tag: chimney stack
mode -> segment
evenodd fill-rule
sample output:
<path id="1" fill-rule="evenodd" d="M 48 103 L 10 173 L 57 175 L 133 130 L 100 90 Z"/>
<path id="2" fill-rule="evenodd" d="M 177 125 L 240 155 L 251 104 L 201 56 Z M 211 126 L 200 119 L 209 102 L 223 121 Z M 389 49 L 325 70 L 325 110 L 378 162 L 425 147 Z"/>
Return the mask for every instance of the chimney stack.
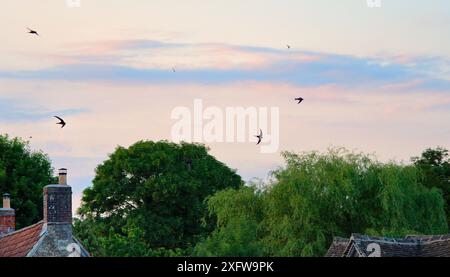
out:
<path id="1" fill-rule="evenodd" d="M 15 231 L 15 210 L 11 208 L 10 201 L 10 195 L 6 193 L 4 194 L 3 195 L 3 206 L 0 210 L 0 237 L 7 234 Z"/>
<path id="2" fill-rule="evenodd" d="M 72 194 L 71 187 L 67 185 L 67 169 L 61 168 L 59 171 L 59 184 L 44 186 L 44 221 L 47 225 L 48 232 L 55 232 L 60 237 L 64 237 L 68 239 L 72 237 Z"/>

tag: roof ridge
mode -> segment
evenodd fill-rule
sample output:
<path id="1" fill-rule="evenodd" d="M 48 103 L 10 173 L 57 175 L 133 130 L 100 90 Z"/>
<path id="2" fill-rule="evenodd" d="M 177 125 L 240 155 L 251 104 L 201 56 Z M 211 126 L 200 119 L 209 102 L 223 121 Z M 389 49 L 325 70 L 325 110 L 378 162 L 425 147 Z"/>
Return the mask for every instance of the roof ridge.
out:
<path id="1" fill-rule="evenodd" d="M 411 245 L 415 245 L 419 244 L 417 239 L 405 238 L 399 238 L 379 237 L 372 236 L 357 234 L 352 234 L 351 239 L 356 240 L 361 240 L 377 242 L 388 244 L 396 244 Z"/>
<path id="2" fill-rule="evenodd" d="M 2 236 L 0 236 L 0 240 L 2 240 L 2 239 L 13 235 L 27 230 L 35 227 L 38 225 L 42 224 L 45 222 L 42 220 L 36 223 L 23 228 L 10 233 L 6 234 Z"/>
<path id="3" fill-rule="evenodd" d="M 337 236 L 336 235 L 333 239 L 334 242 L 339 242 L 337 243 L 345 242 L 349 242 L 350 240 L 350 238 L 341 237 Z"/>
<path id="4" fill-rule="evenodd" d="M 421 245 L 430 244 L 437 242 L 449 241 L 450 240 L 450 236 L 446 235 L 441 235 L 443 236 L 436 236 L 436 239 L 429 237 L 431 238 L 423 238 L 419 239 L 419 242 Z"/>

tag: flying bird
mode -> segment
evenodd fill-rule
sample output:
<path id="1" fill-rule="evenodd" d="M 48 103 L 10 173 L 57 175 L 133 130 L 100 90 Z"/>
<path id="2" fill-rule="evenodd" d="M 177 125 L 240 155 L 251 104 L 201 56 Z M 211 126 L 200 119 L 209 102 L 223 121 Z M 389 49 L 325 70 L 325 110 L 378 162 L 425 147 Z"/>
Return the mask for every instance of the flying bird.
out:
<path id="1" fill-rule="evenodd" d="M 33 30 L 29 28 L 26 28 L 30 31 L 27 33 L 32 34 L 39 36 L 38 32 Z"/>
<path id="2" fill-rule="evenodd" d="M 255 136 L 256 138 L 257 136 L 258 140 L 257 144 L 258 146 L 261 142 L 263 138 L 263 134 L 262 130 L 260 130 L 260 134 Z"/>
<path id="3" fill-rule="evenodd" d="M 291 46 L 290 45 L 286 45 L 288 49 L 291 49 Z"/>
<path id="4" fill-rule="evenodd" d="M 66 122 L 61 118 L 57 116 L 53 116 L 59 120 L 61 121 L 55 124 L 60 124 L 61 125 L 61 129 L 62 127 L 63 129 L 66 124 Z"/>
<path id="5" fill-rule="evenodd" d="M 301 97 L 297 98 L 294 99 L 299 102 L 298 103 L 298 104 L 303 103 L 301 102 L 305 100 Z"/>

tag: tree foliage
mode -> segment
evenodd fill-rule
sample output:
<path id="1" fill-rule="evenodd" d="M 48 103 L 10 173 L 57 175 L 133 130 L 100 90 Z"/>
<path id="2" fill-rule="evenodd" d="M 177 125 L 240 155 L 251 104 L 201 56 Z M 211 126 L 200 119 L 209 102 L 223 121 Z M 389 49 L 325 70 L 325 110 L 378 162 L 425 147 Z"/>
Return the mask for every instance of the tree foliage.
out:
<path id="1" fill-rule="evenodd" d="M 427 187 L 440 189 L 442 191 L 446 204 L 446 208 L 447 220 L 450 224 L 450 158 L 448 150 L 441 147 L 437 147 L 436 149 L 427 149 L 422 153 L 421 157 L 414 157 L 412 160 L 416 166 L 420 169 L 423 178 L 423 182 Z"/>
<path id="2" fill-rule="evenodd" d="M 243 257 L 247 256 L 259 256 L 263 255 L 258 227 L 264 216 L 263 205 L 261 197 L 255 191 L 253 187 L 244 187 L 240 189 L 228 189 L 217 193 L 208 199 L 208 208 L 211 216 L 216 216 L 217 220 L 217 227 L 205 243 L 201 243 L 196 246 L 194 255 L 198 256 L 223 256 L 228 257 L 239 256 Z"/>
<path id="3" fill-rule="evenodd" d="M 184 253 L 202 237 L 211 232 L 214 227 L 213 218 L 207 217 L 205 198 L 220 190 L 228 188 L 239 188 L 242 184 L 241 178 L 232 170 L 208 154 L 208 149 L 198 144 L 140 141 L 128 148 L 120 147 L 103 163 L 97 167 L 93 186 L 84 191 L 80 210 L 81 220 L 76 222 L 75 227 L 77 234 L 95 255 L 106 256 L 150 256 L 157 255 L 170 256 Z"/>
<path id="4" fill-rule="evenodd" d="M 209 198 L 208 203 L 209 211 L 217 217 L 217 228 L 205 241 L 197 245 L 195 254 L 204 256 L 322 256 L 335 236 L 349 237 L 353 233 L 364 233 L 372 235 L 401 237 L 410 234 L 442 234 L 448 231 L 444 208 L 444 201 L 439 190 L 423 186 L 421 172 L 414 166 L 400 165 L 392 163 L 383 164 L 364 154 L 352 153 L 342 149 L 333 149 L 323 154 L 317 152 L 298 154 L 285 152 L 286 166 L 273 172 L 273 179 L 267 189 L 259 191 L 253 187 L 222 191 Z"/>
<path id="5" fill-rule="evenodd" d="M 16 210 L 16 229 L 22 228 L 37 222 L 42 219 L 42 211 L 43 207 L 42 196 L 43 187 L 53 182 L 51 163 L 48 157 L 41 152 L 32 152 L 28 147 L 27 143 L 18 138 L 10 138 L 6 135 L 0 135 L 0 194 L 7 193 L 11 194 L 11 206 Z"/>

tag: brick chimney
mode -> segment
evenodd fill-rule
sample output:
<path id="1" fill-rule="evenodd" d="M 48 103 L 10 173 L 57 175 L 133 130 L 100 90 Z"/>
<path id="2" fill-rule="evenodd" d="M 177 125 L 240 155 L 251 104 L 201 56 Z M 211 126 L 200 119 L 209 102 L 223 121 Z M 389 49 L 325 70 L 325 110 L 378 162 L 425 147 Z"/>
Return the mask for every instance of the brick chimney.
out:
<path id="1" fill-rule="evenodd" d="M 71 187 L 67 185 L 67 169 L 61 168 L 59 171 L 59 184 L 49 185 L 44 188 L 44 222 L 46 223 L 48 232 L 53 233 L 62 239 L 70 239 L 72 236 L 72 194 Z"/>
<path id="2" fill-rule="evenodd" d="M 1 209 L 0 207 L 0 236 L 10 233 L 15 231 L 15 210 L 11 208 L 10 201 L 10 195 L 6 193 L 4 194 L 3 195 L 3 205 Z"/>

